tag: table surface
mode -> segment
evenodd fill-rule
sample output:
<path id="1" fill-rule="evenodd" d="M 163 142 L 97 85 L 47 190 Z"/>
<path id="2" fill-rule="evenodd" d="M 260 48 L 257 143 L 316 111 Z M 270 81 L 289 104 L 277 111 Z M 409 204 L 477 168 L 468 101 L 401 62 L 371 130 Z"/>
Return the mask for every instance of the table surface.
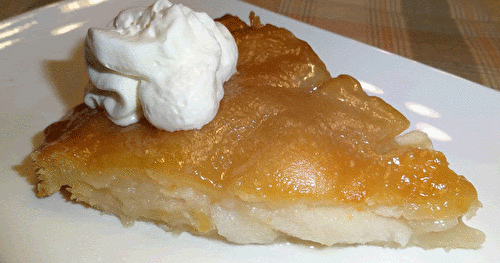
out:
<path id="1" fill-rule="evenodd" d="M 496 0 L 335 0 L 244 0 L 244 1 L 266 9 L 304 22 L 350 38 L 408 58 L 500 91 L 500 1 Z M 0 4 L 0 21 L 29 11 L 61 0 L 3 0 Z M 89 0 L 74 0 L 76 2 Z"/>

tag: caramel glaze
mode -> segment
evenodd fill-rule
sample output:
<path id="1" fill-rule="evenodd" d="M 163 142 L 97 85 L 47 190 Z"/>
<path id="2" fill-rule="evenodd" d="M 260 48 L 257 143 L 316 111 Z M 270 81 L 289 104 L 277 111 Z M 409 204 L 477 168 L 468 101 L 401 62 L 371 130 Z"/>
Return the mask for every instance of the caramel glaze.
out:
<path id="1" fill-rule="evenodd" d="M 369 207 L 394 206 L 402 207 L 405 217 L 417 219 L 454 217 L 464 214 L 477 199 L 477 194 L 472 184 L 449 169 L 444 155 L 437 151 L 398 146 L 393 143 L 393 138 L 409 126 L 409 122 L 403 115 L 379 98 L 365 95 L 356 79 L 343 75 L 332 79 L 323 63 L 306 43 L 297 39 L 287 30 L 270 25 L 262 26 L 256 17 L 251 17 L 252 27 L 235 17 L 225 16 L 218 20 L 228 27 L 236 39 L 239 50 L 238 72 L 225 85 L 225 94 L 216 118 L 199 130 L 181 131 L 172 133 L 156 129 L 144 120 L 126 127 L 115 126 L 101 110 L 92 110 L 82 104 L 78 106 L 67 117 L 45 129 L 46 140 L 37 151 L 36 160 L 40 166 L 58 161 L 62 156 L 78 167 L 89 182 L 103 181 L 110 184 L 121 176 L 141 175 L 152 179 L 163 185 L 196 187 L 216 198 L 235 195 L 247 201 L 276 202 L 315 202 L 319 204 L 350 205 L 362 209 Z"/>

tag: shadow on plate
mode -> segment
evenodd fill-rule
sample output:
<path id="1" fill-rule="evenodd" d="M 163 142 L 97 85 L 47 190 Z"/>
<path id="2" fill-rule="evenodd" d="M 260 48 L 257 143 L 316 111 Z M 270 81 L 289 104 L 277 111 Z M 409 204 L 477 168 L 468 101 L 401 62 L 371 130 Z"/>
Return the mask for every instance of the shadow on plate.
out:
<path id="1" fill-rule="evenodd" d="M 89 81 L 84 59 L 84 40 L 82 39 L 77 46 L 74 47 L 68 59 L 64 60 L 45 60 L 43 63 L 44 72 L 49 82 L 62 103 L 65 107 L 65 110 L 68 111 L 75 106 L 83 102 L 84 90 Z"/>

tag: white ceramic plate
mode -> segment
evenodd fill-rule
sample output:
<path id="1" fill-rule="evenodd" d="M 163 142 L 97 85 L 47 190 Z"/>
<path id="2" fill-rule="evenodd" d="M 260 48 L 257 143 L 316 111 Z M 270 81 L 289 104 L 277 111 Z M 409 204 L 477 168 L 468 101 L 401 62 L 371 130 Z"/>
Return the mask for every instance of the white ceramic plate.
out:
<path id="1" fill-rule="evenodd" d="M 447 252 L 441 249 L 427 251 L 419 248 L 394 249 L 366 246 L 325 248 L 321 249 L 294 244 L 256 245 L 236 245 L 183 234 L 176 236 L 148 223 L 137 223 L 131 228 L 124 228 L 117 218 L 67 201 L 59 193 L 44 199 L 36 198 L 29 171 L 21 167 L 26 157 L 41 141 L 41 131 L 82 100 L 83 88 L 88 80 L 82 58 L 82 41 L 89 26 L 103 26 L 123 8 L 142 4 L 150 1 L 118 0 L 77 0 L 64 2 L 0 22 L 0 137 L 0 262 L 276 262 L 368 262 L 500 262 L 500 229 L 496 223 L 500 215 L 500 93 L 484 87 L 414 62 L 240 2 L 226 0 L 220 1 L 181 1 L 194 9 L 207 12 L 214 18 L 229 12 L 245 19 L 253 9 L 261 17 L 263 22 L 285 27 L 309 43 L 326 63 L 333 75 L 344 73 L 351 74 L 363 82 L 366 88 L 375 87 L 375 92 L 405 114 L 412 122 L 412 128 L 425 129 L 434 139 L 435 147 L 444 152 L 456 172 L 465 175 L 476 187 L 484 206 L 468 224 L 484 231 L 488 238 L 480 250 L 454 250 Z"/>

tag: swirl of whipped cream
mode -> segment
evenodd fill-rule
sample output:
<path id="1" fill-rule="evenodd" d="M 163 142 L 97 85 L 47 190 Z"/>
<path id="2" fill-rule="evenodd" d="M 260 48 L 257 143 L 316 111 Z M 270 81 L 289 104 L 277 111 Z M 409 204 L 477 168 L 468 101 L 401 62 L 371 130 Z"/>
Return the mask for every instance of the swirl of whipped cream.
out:
<path id="1" fill-rule="evenodd" d="M 238 54 L 237 47 L 234 39 L 226 27 L 210 18 L 207 14 L 195 12 L 184 5 L 174 5 L 165 0 L 160 0 L 148 8 L 137 8 L 122 11 L 115 19 L 113 24 L 104 29 L 90 28 L 85 41 L 85 48 L 87 69 L 92 83 L 85 92 L 85 102 L 90 108 L 104 107 L 109 117 L 114 123 L 124 126 L 135 123 L 143 116 L 157 128 L 170 131 L 198 129 L 212 120 L 215 116 L 224 93 L 223 84 L 235 73 Z"/>

